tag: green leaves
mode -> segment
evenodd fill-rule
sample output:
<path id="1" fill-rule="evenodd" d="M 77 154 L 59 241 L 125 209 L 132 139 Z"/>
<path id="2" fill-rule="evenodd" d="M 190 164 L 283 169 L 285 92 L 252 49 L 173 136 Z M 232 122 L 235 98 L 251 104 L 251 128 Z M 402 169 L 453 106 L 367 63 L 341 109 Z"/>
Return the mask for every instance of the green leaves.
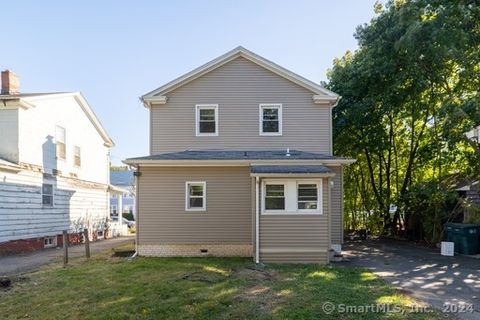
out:
<path id="1" fill-rule="evenodd" d="M 399 212 L 391 218 L 387 207 L 391 203 L 401 204 L 404 194 L 417 184 L 433 179 L 440 181 L 453 173 L 463 172 L 467 175 L 474 173 L 480 161 L 480 145 L 466 138 L 465 133 L 480 125 L 480 6 L 474 1 L 411 0 L 407 1 L 390 1 L 385 6 L 375 5 L 377 16 L 368 24 L 357 27 L 355 36 L 359 44 L 359 49 L 353 53 L 348 51 L 344 57 L 335 60 L 330 74 L 328 87 L 343 97 L 333 112 L 334 128 L 334 146 L 336 154 L 357 158 L 356 168 L 347 170 L 347 174 L 356 175 L 362 172 L 362 179 L 350 178 L 356 185 L 346 185 L 346 194 L 353 196 L 346 202 L 346 210 L 361 210 L 367 212 L 379 212 L 383 218 L 383 227 L 395 232 L 402 216 Z M 360 187 L 365 181 L 369 186 Z"/>

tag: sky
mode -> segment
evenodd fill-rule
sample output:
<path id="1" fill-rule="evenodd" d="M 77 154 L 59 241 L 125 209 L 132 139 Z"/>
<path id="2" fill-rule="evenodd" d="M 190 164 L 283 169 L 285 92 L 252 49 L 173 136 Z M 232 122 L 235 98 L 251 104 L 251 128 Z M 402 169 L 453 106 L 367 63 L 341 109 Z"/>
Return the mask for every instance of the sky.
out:
<path id="1" fill-rule="evenodd" d="M 2 18 L 0 70 L 10 69 L 20 77 L 21 92 L 38 92 L 81 91 L 116 144 L 111 151 L 112 164 L 119 165 L 124 158 L 148 155 L 148 112 L 139 101 L 139 97 L 240 45 L 282 66 L 315 82 L 326 81 L 326 74 L 334 59 L 341 56 L 348 50 L 355 50 L 357 45 L 354 35 L 356 27 L 370 21 L 374 15 L 373 7 L 376 0 L 282 0 L 212 1 L 208 0 L 136 1 L 96 1 L 92 0 L 76 1 L 6 1 L 1 4 Z"/>

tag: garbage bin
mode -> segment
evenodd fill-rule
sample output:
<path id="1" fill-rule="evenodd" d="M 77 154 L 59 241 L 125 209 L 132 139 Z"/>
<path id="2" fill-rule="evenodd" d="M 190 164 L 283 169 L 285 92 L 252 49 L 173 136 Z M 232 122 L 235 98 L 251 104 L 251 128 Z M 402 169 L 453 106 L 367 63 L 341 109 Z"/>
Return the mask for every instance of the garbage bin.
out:
<path id="1" fill-rule="evenodd" d="M 456 253 L 471 255 L 479 253 L 480 229 L 480 225 L 474 224 L 447 223 L 443 226 L 447 235 L 447 241 L 454 242 L 454 249 Z"/>

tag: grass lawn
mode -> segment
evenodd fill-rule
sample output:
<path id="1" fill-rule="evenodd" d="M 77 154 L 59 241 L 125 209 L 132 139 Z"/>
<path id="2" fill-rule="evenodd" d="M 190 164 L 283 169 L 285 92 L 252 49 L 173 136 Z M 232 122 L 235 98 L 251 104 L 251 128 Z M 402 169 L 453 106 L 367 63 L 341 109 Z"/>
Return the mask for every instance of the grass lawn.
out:
<path id="1" fill-rule="evenodd" d="M 74 259 L 66 269 L 59 264 L 47 267 L 14 280 L 13 287 L 8 290 L 0 290 L 0 318 L 5 319 L 198 319 L 438 319 L 442 317 L 439 313 L 411 313 L 409 307 L 416 304 L 413 300 L 400 294 L 370 272 L 361 269 L 333 266 L 299 265 L 270 265 L 258 270 L 250 259 L 234 258 L 137 258 L 130 260 L 111 256 L 107 253 L 94 256 L 88 263 L 82 259 Z M 340 313 L 336 311 L 328 315 L 321 309 L 325 301 L 344 305 L 398 304 L 407 313 Z"/>

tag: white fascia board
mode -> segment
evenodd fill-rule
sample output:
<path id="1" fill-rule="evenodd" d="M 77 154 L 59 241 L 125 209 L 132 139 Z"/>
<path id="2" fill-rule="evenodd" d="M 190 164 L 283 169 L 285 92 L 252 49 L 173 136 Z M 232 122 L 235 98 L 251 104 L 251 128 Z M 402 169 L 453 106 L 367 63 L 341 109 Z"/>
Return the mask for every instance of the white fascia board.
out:
<path id="1" fill-rule="evenodd" d="M 163 94 L 184 85 L 189 82 L 239 57 L 243 57 L 248 60 L 264 68 L 301 86 L 311 91 L 317 95 L 332 97 L 336 99 L 339 98 L 337 94 L 325 88 L 320 85 L 284 68 L 283 67 L 264 58 L 240 46 L 203 65 L 193 70 L 142 96 L 140 98 L 143 102 L 148 98 Z"/>
<path id="2" fill-rule="evenodd" d="M 154 96 L 152 97 L 148 97 L 142 98 L 142 102 L 143 101 L 145 107 L 148 108 L 152 106 L 152 104 L 161 105 L 166 104 L 168 100 L 167 96 Z"/>
<path id="3" fill-rule="evenodd" d="M 29 102 L 22 98 L 3 98 L 1 99 L 0 100 L 0 108 L 5 109 L 13 109 L 17 108 L 30 109 L 36 106 L 33 103 Z"/>
<path id="4" fill-rule="evenodd" d="M 115 145 L 113 141 L 108 134 L 96 115 L 81 92 L 66 92 L 64 93 L 56 93 L 45 95 L 38 96 L 34 96 L 22 99 L 23 100 L 29 100 L 33 102 L 39 100 L 45 100 L 55 98 L 69 97 L 73 97 L 82 109 L 99 134 L 105 142 L 105 146 L 109 147 L 113 147 Z"/>

